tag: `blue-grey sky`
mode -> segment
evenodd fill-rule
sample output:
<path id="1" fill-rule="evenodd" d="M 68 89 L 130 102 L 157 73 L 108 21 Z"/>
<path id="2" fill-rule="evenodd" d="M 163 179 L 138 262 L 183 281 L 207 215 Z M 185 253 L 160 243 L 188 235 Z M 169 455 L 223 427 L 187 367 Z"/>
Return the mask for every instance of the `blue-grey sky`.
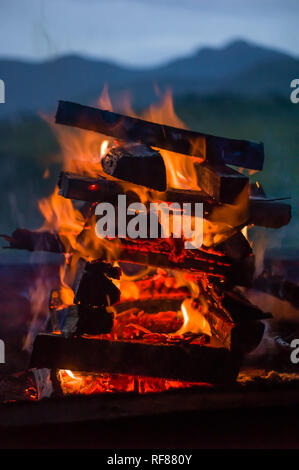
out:
<path id="1" fill-rule="evenodd" d="M 299 55 L 299 0 L 0 0 L 0 57 L 6 56 L 38 60 L 69 53 L 78 53 L 128 64 L 142 66 L 156 64 L 175 57 L 189 53 L 202 46 L 217 46 L 236 38 L 243 38 L 261 44 L 287 51 L 294 55 Z"/>

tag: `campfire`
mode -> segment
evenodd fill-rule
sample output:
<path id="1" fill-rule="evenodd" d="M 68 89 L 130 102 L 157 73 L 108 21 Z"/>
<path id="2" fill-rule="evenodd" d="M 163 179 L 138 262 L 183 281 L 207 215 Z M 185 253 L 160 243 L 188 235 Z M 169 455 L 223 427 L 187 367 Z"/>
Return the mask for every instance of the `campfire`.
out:
<path id="1" fill-rule="evenodd" d="M 130 108 L 123 114 L 114 113 L 106 89 L 97 108 L 61 101 L 57 109 L 55 130 L 60 140 L 65 165 L 53 194 L 38 203 L 46 222 L 38 232 L 18 228 L 7 240 L 12 248 L 63 253 L 65 261 L 61 267 L 59 288 L 38 294 L 49 298 L 49 318 L 45 331 L 38 334 L 34 340 L 30 367 L 35 370 L 48 369 L 56 393 L 69 394 L 77 393 L 136 392 L 159 392 L 171 389 L 234 383 L 237 377 L 244 358 L 260 344 L 264 331 L 264 320 L 272 317 L 247 300 L 240 288 L 251 286 L 255 270 L 255 257 L 247 236 L 247 228 L 253 225 L 278 229 L 290 221 L 290 206 L 283 202 L 267 198 L 260 186 L 249 183 L 249 174 L 262 170 L 264 157 L 263 144 L 213 136 L 188 130 L 175 114 L 170 95 L 166 95 L 161 106 L 154 106 L 138 118 Z M 175 220 L 181 216 L 180 207 L 202 203 L 203 240 L 200 248 L 186 250 L 184 237 L 174 236 Z M 145 207 L 142 214 L 143 224 L 135 224 L 135 233 L 143 231 L 143 237 L 129 237 L 121 223 L 119 203 L 125 197 L 126 204 Z M 96 208 L 100 202 L 109 203 L 116 213 L 117 234 L 102 239 L 96 235 L 98 216 Z M 170 210 L 175 202 L 179 205 L 177 213 L 172 212 L 170 236 L 164 237 L 165 229 L 161 213 L 155 222 L 159 236 L 151 238 L 151 204 L 161 204 Z M 129 224 L 141 212 L 137 209 L 134 214 L 126 214 Z M 196 216 L 191 210 L 188 214 L 191 225 L 195 223 Z"/>

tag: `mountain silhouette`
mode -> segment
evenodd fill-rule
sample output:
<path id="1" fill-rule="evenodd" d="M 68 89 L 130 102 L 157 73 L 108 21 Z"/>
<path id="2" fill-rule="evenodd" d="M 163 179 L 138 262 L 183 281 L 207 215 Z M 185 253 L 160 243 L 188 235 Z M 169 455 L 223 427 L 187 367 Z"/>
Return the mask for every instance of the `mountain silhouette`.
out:
<path id="1" fill-rule="evenodd" d="M 54 111 L 58 99 L 79 101 L 85 103 L 94 103 L 106 82 L 112 97 L 116 101 L 120 93 L 129 89 L 137 106 L 144 106 L 156 99 L 154 84 L 162 91 L 170 87 L 176 96 L 193 93 L 203 95 L 224 93 L 238 95 L 246 97 L 252 95 L 269 95 L 286 96 L 290 94 L 290 81 L 299 76 L 299 59 L 282 52 L 240 40 L 236 40 L 220 48 L 205 47 L 186 57 L 181 57 L 160 66 L 144 69 L 121 66 L 112 62 L 71 55 L 37 63 L 10 59 L 0 60 L 0 78 L 4 80 L 6 87 L 6 104 L 0 106 L 0 117 L 25 112 Z"/>

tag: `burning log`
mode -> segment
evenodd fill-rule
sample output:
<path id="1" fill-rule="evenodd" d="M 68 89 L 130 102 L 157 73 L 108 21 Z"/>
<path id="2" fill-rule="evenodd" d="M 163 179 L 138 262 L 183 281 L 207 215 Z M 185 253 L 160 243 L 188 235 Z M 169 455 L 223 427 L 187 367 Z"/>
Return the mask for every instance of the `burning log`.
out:
<path id="1" fill-rule="evenodd" d="M 103 177 L 95 178 L 84 176 L 76 175 L 72 173 L 65 172 L 61 172 L 58 183 L 60 195 L 66 198 L 72 199 L 92 202 L 105 201 L 110 202 L 113 204 L 117 204 L 119 194 L 126 194 L 120 182 L 112 181 Z"/>
<path id="2" fill-rule="evenodd" d="M 68 172 L 61 172 L 58 184 L 59 186 L 59 194 L 65 198 L 93 202 L 98 202 L 102 201 L 109 202 L 116 205 L 118 200 L 118 195 L 127 194 L 128 203 L 134 202 L 138 202 L 138 198 L 134 191 L 136 187 L 133 184 L 129 190 L 119 181 L 109 180 L 104 177 L 93 178 L 87 176 L 83 176 Z M 212 200 L 206 193 L 198 191 L 190 191 L 169 189 L 168 191 L 156 193 L 161 199 L 167 202 L 179 202 L 177 203 L 189 202 L 193 203 L 198 202 L 206 203 L 207 209 Z M 155 193 L 150 191 L 149 194 L 154 201 Z"/>
<path id="3" fill-rule="evenodd" d="M 105 172 L 119 179 L 131 182 L 149 188 L 159 191 L 166 191 L 166 170 L 163 158 L 159 152 L 150 148 L 149 146 L 138 144 L 128 144 L 125 146 L 119 146 L 111 149 L 102 160 L 102 165 Z"/>
<path id="4" fill-rule="evenodd" d="M 235 356 L 232 352 L 226 349 L 192 344 L 171 343 L 167 344 L 155 344 L 138 341 L 121 341 L 86 338 L 73 338 L 67 339 L 59 335 L 39 334 L 35 340 L 31 360 L 31 367 L 58 369 L 66 369 L 74 371 L 93 371 L 165 378 L 195 382 L 220 383 L 229 383 L 234 381 L 237 377 L 240 365 L 240 358 Z"/>
<path id="5" fill-rule="evenodd" d="M 67 198 L 92 202 L 106 201 L 116 205 L 118 200 L 118 195 L 127 194 L 128 204 L 136 201 L 137 196 L 134 192 L 134 186 L 129 191 L 124 188 L 120 182 L 108 180 L 103 177 L 95 178 L 81 176 L 66 172 L 62 172 L 59 181 L 59 194 Z M 253 225 L 272 228 L 278 228 L 289 223 L 291 218 L 291 205 L 263 198 L 253 198 L 249 197 L 249 218 L 243 225 Z M 151 195 L 155 196 L 167 202 L 190 203 L 200 202 L 204 204 L 204 214 L 207 219 L 216 203 L 204 192 L 170 189 L 164 192 Z"/>
<path id="6" fill-rule="evenodd" d="M 227 257 L 199 250 L 185 250 L 178 255 L 175 252 L 175 247 L 167 243 L 165 239 L 149 240 L 145 239 L 139 240 L 120 239 L 120 245 L 121 249 L 117 256 L 117 260 L 125 262 L 139 264 L 156 267 L 163 267 L 167 269 L 192 271 L 195 273 L 204 273 L 210 276 L 214 276 L 222 278 L 231 278 L 237 275 L 236 268 Z M 240 273 L 240 280 L 242 283 L 242 276 Z M 97 257 L 96 252 L 93 256 Z"/>
<path id="7" fill-rule="evenodd" d="M 128 310 L 133 309 L 137 311 L 143 311 L 149 314 L 154 313 L 168 311 L 179 311 L 183 300 L 189 295 L 186 293 L 174 298 L 162 296 L 153 296 L 152 298 L 128 300 L 119 303 L 114 305 L 113 308 L 117 313 L 121 313 Z"/>
<path id="8" fill-rule="evenodd" d="M 121 140 L 140 142 L 147 145 L 183 154 L 202 158 L 211 163 L 225 163 L 257 170 L 261 170 L 263 166 L 264 153 L 262 144 L 241 140 L 224 138 L 159 124 L 127 116 L 66 101 L 59 101 L 56 117 L 56 123 L 72 126 L 101 133 Z"/>
<path id="9" fill-rule="evenodd" d="M 170 244 L 166 239 L 142 239 L 138 240 L 122 239 L 117 239 L 118 247 L 117 251 L 114 256 L 114 261 L 119 261 L 150 266 L 183 271 L 189 270 L 195 273 L 203 273 L 215 277 L 226 278 L 238 285 L 248 286 L 251 282 L 253 270 L 253 256 L 247 257 L 241 264 L 247 268 L 242 270 L 240 263 L 224 255 L 201 250 L 182 250 L 176 242 L 180 239 L 172 239 Z M 25 229 L 26 237 L 23 243 L 20 239 L 16 244 L 13 237 L 4 236 L 11 242 L 10 248 L 30 249 L 36 251 L 49 251 L 59 253 L 65 252 L 62 243 L 57 243 L 57 234 L 50 232 L 44 232 L 45 236 L 38 238 L 39 242 L 36 246 L 34 243 L 36 234 L 44 233 L 26 230 Z M 95 260 L 100 259 L 111 259 L 111 254 L 107 251 L 109 247 L 101 245 L 100 240 L 98 244 L 92 242 L 90 257 Z M 80 243 L 87 246 L 90 242 L 89 238 L 90 228 L 86 228 L 80 235 Z M 22 233 L 24 229 L 17 229 L 17 233 Z M 114 241 L 110 240 L 111 248 L 113 245 Z"/>
<path id="10" fill-rule="evenodd" d="M 248 183 L 248 178 L 240 173 L 222 164 L 212 165 L 205 163 L 200 164 L 195 164 L 198 184 L 203 191 L 213 198 L 216 202 L 233 203 L 237 197 Z"/>

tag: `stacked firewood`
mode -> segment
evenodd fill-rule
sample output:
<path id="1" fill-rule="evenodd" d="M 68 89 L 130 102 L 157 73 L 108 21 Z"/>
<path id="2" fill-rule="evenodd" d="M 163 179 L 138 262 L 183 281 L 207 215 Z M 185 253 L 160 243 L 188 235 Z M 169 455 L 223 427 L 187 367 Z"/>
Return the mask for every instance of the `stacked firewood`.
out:
<path id="1" fill-rule="evenodd" d="M 59 180 L 59 193 L 63 197 L 84 202 L 85 225 L 77 240 L 86 253 L 90 247 L 88 264 L 84 262 L 73 286 L 75 294 L 74 305 L 65 309 L 60 323 L 61 335 L 41 334 L 36 338 L 32 356 L 32 366 L 75 370 L 104 372 L 168 378 L 193 382 L 203 381 L 215 383 L 235 380 L 244 355 L 256 348 L 263 336 L 264 326 L 261 320 L 271 317 L 248 302 L 235 286 L 250 286 L 254 275 L 254 258 L 250 244 L 242 233 L 242 228 L 251 224 L 274 228 L 287 224 L 292 216 L 289 204 L 269 199 L 250 185 L 248 177 L 232 169 L 230 165 L 256 170 L 262 170 L 264 156 L 262 144 L 223 138 L 175 128 L 72 103 L 60 101 L 56 117 L 57 123 L 94 131 L 116 139 L 119 144 L 110 149 L 102 161 L 102 174 L 97 177 L 62 171 Z M 200 308 L 203 299 L 206 306 L 204 313 L 212 334 L 212 340 L 203 335 L 197 341 L 178 339 L 151 342 L 143 340 L 105 337 L 91 338 L 83 335 L 106 335 L 113 329 L 112 304 L 116 313 L 122 311 L 119 291 L 111 279 L 119 277 L 119 272 L 106 260 L 143 265 L 153 269 L 162 268 L 167 271 L 184 271 L 192 274 L 198 286 L 198 298 L 193 299 L 193 306 Z M 116 206 L 119 195 L 125 194 L 129 203 L 138 201 L 136 186 L 147 190 L 148 201 L 181 202 L 203 202 L 205 220 L 214 224 L 220 222 L 229 227 L 225 235 L 198 250 L 186 250 L 181 239 L 138 239 L 122 238 L 117 240 L 117 249 L 111 251 L 109 243 L 90 244 L 96 221 L 94 207 L 99 202 L 108 202 Z M 158 148 L 192 156 L 199 190 L 171 188 L 167 183 L 165 163 Z M 58 233 L 17 229 L 8 239 L 11 247 L 67 253 L 70 249 Z M 241 206 L 243 212 L 236 217 L 234 209 L 236 202 L 241 195 L 245 202 Z M 148 306 L 141 298 L 135 305 L 141 302 L 145 312 Z M 154 307 L 158 313 L 162 307 L 157 303 Z M 163 300 L 168 306 L 171 297 Z M 226 207 L 231 207 L 232 211 L 222 211 Z M 153 299 L 148 299 L 153 309 Z"/>

